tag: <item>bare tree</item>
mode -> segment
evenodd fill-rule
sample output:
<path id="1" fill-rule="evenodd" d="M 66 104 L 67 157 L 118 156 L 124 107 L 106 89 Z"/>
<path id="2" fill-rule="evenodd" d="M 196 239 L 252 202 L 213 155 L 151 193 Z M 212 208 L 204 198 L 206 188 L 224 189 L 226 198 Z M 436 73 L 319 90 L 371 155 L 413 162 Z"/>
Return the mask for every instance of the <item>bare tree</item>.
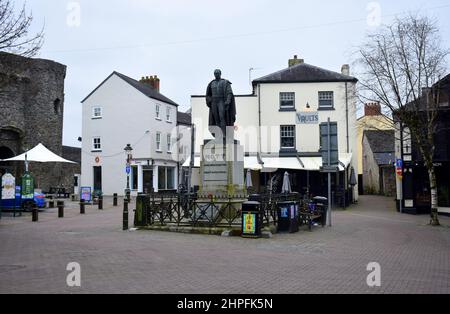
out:
<path id="1" fill-rule="evenodd" d="M 42 46 L 44 35 L 43 27 L 37 34 L 29 34 L 31 25 L 33 18 L 32 14 L 27 14 L 25 6 L 25 3 L 20 11 L 16 13 L 14 9 L 14 4 L 9 0 L 0 0 L 0 51 L 3 51 L 13 53 L 24 56 L 29 57 L 35 56 Z"/>
<path id="2" fill-rule="evenodd" d="M 446 70 L 446 61 L 449 51 L 442 47 L 439 32 L 436 22 L 427 17 L 423 17 L 411 15 L 403 19 L 397 18 L 391 25 L 382 27 L 378 32 L 368 35 L 366 41 L 359 49 L 357 62 L 360 67 L 360 99 L 378 99 L 384 108 L 389 110 L 394 120 L 400 122 L 407 127 L 423 160 L 429 176 L 431 197 L 431 225 L 439 225 L 438 214 L 437 182 L 433 159 L 435 151 L 434 134 L 436 133 L 439 108 L 440 89 L 437 84 L 444 75 Z"/>

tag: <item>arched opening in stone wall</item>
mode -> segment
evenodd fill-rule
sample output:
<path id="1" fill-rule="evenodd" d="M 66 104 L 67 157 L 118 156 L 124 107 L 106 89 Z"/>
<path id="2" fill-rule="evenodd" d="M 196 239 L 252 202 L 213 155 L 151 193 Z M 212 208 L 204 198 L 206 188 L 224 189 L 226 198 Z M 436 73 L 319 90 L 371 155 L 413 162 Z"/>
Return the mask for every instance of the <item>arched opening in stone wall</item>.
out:
<path id="1" fill-rule="evenodd" d="M 6 159 L 11 158 L 15 156 L 14 152 L 8 147 L 4 146 L 0 146 L 0 160 L 2 159 Z M 0 161 L 0 175 L 2 175 L 6 173 L 7 172 L 11 172 L 12 168 L 11 166 L 8 166 L 8 163 Z"/>
<path id="2" fill-rule="evenodd" d="M 61 100 L 58 98 L 54 100 L 54 110 L 55 114 L 59 114 L 61 109 Z"/>

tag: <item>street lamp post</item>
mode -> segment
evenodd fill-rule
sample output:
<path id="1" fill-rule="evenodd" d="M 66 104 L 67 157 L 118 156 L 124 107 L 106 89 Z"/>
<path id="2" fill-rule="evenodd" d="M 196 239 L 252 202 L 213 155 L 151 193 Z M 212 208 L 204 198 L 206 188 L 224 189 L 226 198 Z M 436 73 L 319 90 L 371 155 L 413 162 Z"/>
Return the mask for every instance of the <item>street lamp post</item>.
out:
<path id="1" fill-rule="evenodd" d="M 131 165 L 132 155 L 131 153 L 133 150 L 130 144 L 127 144 L 127 145 L 124 149 L 127 155 L 126 165 L 127 179 L 127 183 L 125 192 L 128 202 L 130 202 L 131 198 L 130 193 L 131 195 L 130 182 Z"/>

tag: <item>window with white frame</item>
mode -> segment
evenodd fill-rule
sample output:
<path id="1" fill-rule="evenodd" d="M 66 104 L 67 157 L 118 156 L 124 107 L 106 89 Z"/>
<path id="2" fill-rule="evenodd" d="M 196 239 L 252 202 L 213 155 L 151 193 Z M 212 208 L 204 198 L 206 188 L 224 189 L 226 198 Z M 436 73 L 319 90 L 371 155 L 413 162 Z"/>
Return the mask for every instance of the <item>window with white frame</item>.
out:
<path id="1" fill-rule="evenodd" d="M 167 122 L 171 122 L 171 109 L 172 108 L 168 107 L 166 109 L 166 120 Z"/>
<path id="2" fill-rule="evenodd" d="M 93 151 L 101 151 L 102 149 L 101 142 L 101 138 L 99 137 L 94 137 L 93 140 L 93 144 L 92 142 L 93 146 Z"/>
<path id="3" fill-rule="evenodd" d="M 171 136 L 169 133 L 167 136 L 167 152 L 171 153 L 169 152 L 171 152 L 172 144 L 171 146 L 172 142 L 171 140 Z"/>
<path id="4" fill-rule="evenodd" d="M 280 109 L 283 110 L 295 110 L 295 93 L 291 92 L 281 92 L 280 95 Z"/>
<path id="5" fill-rule="evenodd" d="M 293 125 L 290 125 L 286 126 L 281 126 L 280 128 L 281 144 L 281 148 L 284 149 L 291 149 L 295 148 L 295 126 Z"/>
<path id="6" fill-rule="evenodd" d="M 95 119 L 101 119 L 102 117 L 102 108 L 100 107 L 93 107 L 92 114 L 92 118 Z"/>
<path id="7" fill-rule="evenodd" d="M 161 106 L 158 104 L 156 104 L 155 115 L 157 120 L 158 119 L 162 119 L 160 118 L 161 112 L 160 113 Z"/>
<path id="8" fill-rule="evenodd" d="M 161 151 L 161 133 L 159 132 L 157 133 L 156 134 L 156 149 L 157 151 Z"/>
<path id="9" fill-rule="evenodd" d="M 173 167 L 165 167 L 159 166 L 158 169 L 158 189 L 161 190 L 171 190 L 175 189 L 175 168 Z"/>
<path id="10" fill-rule="evenodd" d="M 322 91 L 320 92 L 319 93 L 319 109 L 330 109 L 334 108 L 334 92 L 330 91 Z"/>

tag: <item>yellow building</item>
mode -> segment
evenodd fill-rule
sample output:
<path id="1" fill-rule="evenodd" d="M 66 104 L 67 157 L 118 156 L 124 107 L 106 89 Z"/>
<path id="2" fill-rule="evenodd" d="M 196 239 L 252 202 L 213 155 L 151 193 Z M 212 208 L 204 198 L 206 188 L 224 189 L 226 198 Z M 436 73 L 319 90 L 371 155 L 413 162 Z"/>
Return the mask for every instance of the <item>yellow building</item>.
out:
<path id="1" fill-rule="evenodd" d="M 357 120 L 357 136 L 358 158 L 358 164 L 359 186 L 362 187 L 363 161 L 364 156 L 363 147 L 363 137 L 364 131 L 369 130 L 394 130 L 394 125 L 391 119 L 382 114 L 381 107 L 379 103 L 366 103 L 364 110 L 364 116 Z"/>

